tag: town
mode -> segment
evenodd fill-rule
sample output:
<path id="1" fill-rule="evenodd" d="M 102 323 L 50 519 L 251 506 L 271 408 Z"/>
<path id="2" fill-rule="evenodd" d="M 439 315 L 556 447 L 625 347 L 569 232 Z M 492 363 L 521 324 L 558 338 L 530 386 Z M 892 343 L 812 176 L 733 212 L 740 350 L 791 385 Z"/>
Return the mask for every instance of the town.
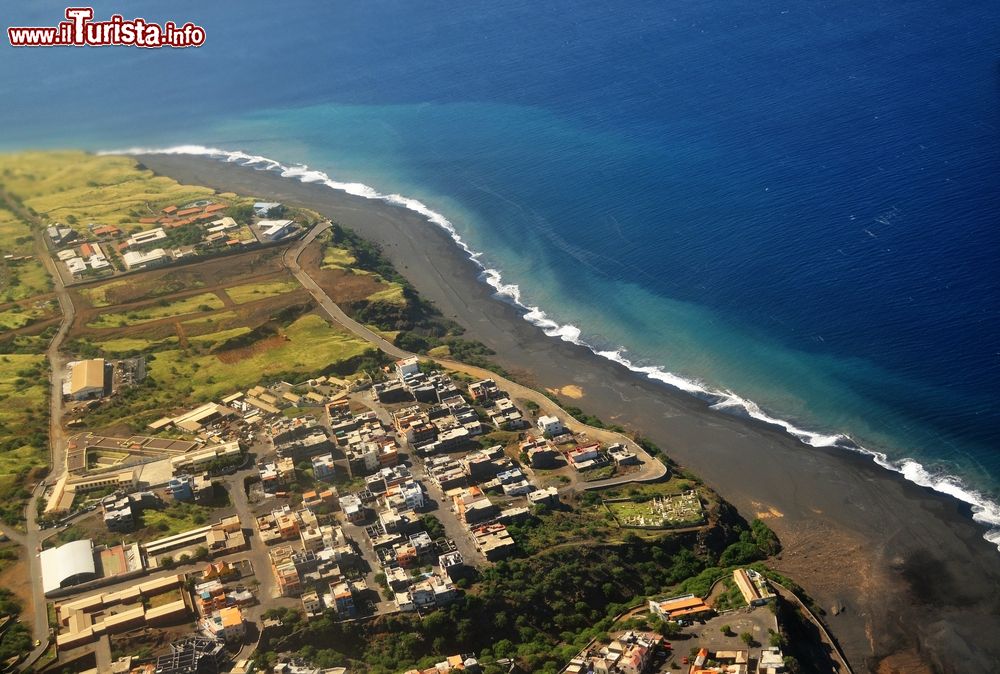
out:
<path id="1" fill-rule="evenodd" d="M 47 353 L 22 356 L 35 367 L 52 361 L 52 470 L 25 489 L 26 518 L 5 517 L 4 536 L 28 549 L 23 601 L 32 611 L 36 642 L 6 665 L 21 670 L 178 674 L 210 672 L 389 672 L 396 674 L 546 672 L 639 674 L 671 671 L 737 673 L 798 671 L 796 640 L 823 627 L 792 584 L 759 564 L 778 548 L 766 524 L 739 521 L 718 496 L 636 434 L 600 422 L 474 357 L 463 360 L 461 339 L 426 341 L 454 329 L 426 318 L 420 354 L 400 348 L 406 333 L 361 312 L 375 306 L 391 318 L 413 309 L 400 281 L 371 248 L 315 214 L 289 206 L 173 187 L 184 197 L 129 212 L 138 226 L 37 220 L 34 254 L 17 256 L 17 265 L 45 262 L 57 289 L 41 317 L 17 325 L 13 346 L 54 335 Z M 511 599 L 526 580 L 512 569 L 577 555 L 601 555 L 599 596 L 568 605 L 555 594 L 548 632 L 529 627 Z M 427 631 L 443 623 L 459 628 L 375 665 L 377 635 Z M 830 637 L 823 636 L 823 653 L 848 672 Z M 250 260 L 256 276 L 248 279 L 234 260 Z M 537 639 L 559 644 L 552 654 L 537 650 Z M 57 332 L 54 306 L 71 320 Z M 13 385 L 25 390 L 31 379 L 23 369 Z M 564 575 L 558 562 L 539 583 Z M 35 404 L 44 406 L 45 389 L 38 387 Z M 25 220 L 36 217 L 9 204 Z M 618 549 L 635 559 L 618 562 Z M 576 582 L 565 576 L 560 593 Z"/>

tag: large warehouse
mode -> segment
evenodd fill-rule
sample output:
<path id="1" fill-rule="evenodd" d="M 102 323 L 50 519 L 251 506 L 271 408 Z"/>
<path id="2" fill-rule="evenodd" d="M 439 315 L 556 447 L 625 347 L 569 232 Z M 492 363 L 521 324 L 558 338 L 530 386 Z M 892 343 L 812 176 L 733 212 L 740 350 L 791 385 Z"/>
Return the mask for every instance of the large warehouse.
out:
<path id="1" fill-rule="evenodd" d="M 47 595 L 55 590 L 95 579 L 97 575 L 92 540 L 84 539 L 67 543 L 61 546 L 41 551 L 40 559 L 42 570 L 43 591 Z"/>

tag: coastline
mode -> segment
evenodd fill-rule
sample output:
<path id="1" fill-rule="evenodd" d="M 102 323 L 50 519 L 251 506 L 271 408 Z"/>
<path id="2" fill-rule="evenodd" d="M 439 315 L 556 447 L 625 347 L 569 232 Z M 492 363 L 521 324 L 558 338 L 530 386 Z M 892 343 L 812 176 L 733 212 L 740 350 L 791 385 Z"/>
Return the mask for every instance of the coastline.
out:
<path id="1" fill-rule="evenodd" d="M 458 247 L 443 227 L 428 227 L 426 212 L 333 189 L 321 183 L 289 180 L 281 174 L 188 155 L 140 156 L 147 167 L 182 181 L 272 198 L 314 208 L 383 246 L 387 255 L 423 296 L 497 352 L 496 360 L 540 388 L 557 389 L 572 384 L 583 391 L 574 403 L 599 416 L 642 431 L 677 461 L 695 471 L 749 518 L 764 515 L 786 546 L 776 566 L 792 575 L 829 612 L 826 619 L 856 668 L 872 668 L 879 657 L 905 651 L 920 652 L 947 672 L 958 658 L 990 668 L 1000 654 L 990 635 L 1000 631 L 996 589 L 1000 580 L 995 547 L 983 539 L 981 529 L 968 517 L 970 507 L 952 498 L 918 486 L 876 465 L 870 458 L 836 448 L 805 446 L 775 426 L 712 411 L 710 403 L 666 386 L 569 340 L 557 339 L 523 318 L 524 309 L 495 296 L 496 289 L 481 282 L 483 270 Z"/>

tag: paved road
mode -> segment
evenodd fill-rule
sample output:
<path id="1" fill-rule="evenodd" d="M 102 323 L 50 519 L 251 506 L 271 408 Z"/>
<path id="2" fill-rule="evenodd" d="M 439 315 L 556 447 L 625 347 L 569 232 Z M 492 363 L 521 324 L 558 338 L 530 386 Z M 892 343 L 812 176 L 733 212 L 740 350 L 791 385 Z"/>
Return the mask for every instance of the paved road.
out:
<path id="1" fill-rule="evenodd" d="M 0 196 L 17 215 L 34 226 L 34 245 L 36 258 L 41 261 L 53 279 L 53 289 L 60 307 L 62 317 L 58 330 L 50 342 L 46 352 L 50 367 L 50 418 L 49 423 L 50 471 L 45 483 L 52 484 L 65 472 L 66 466 L 65 438 L 62 423 L 63 404 L 61 383 L 65 362 L 60 350 L 63 342 L 75 318 L 75 308 L 64 284 L 63 278 L 50 255 L 44 241 L 44 223 L 35 215 L 23 208 L 20 204 L 0 192 Z M 33 592 L 33 630 L 35 638 L 42 642 L 21 665 L 25 669 L 42 654 L 47 646 L 49 633 L 46 605 L 41 583 L 41 564 L 37 554 L 40 550 L 42 541 L 55 531 L 42 532 L 37 525 L 38 500 L 44 496 L 44 487 L 36 486 L 25 512 L 26 533 L 22 536 L 3 529 L 11 539 L 23 545 L 28 559 Z"/>

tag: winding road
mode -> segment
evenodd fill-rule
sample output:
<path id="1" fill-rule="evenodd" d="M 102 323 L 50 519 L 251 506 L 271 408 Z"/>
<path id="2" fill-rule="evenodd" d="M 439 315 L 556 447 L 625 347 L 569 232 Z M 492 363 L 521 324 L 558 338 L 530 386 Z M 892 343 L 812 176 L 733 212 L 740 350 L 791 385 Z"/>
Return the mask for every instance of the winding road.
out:
<path id="1" fill-rule="evenodd" d="M 667 473 L 666 466 L 629 438 L 619 433 L 586 425 L 578 421 L 548 397 L 535 390 L 516 383 L 489 370 L 444 358 L 429 358 L 441 367 L 480 379 L 491 378 L 514 398 L 533 401 L 539 408 L 539 413 L 559 417 L 567 428 L 578 434 L 582 434 L 606 444 L 623 443 L 640 458 L 641 464 L 639 470 L 619 476 L 577 485 L 576 489 L 591 490 L 606 488 L 634 482 L 651 482 L 663 478 Z M 282 256 L 282 263 L 310 293 L 322 309 L 333 321 L 358 337 L 372 344 L 390 356 L 401 359 L 416 355 L 398 347 L 364 325 L 349 317 L 299 264 L 300 255 L 319 235 L 331 227 L 331 223 L 327 221 L 316 225 L 295 245 L 287 249 Z"/>

